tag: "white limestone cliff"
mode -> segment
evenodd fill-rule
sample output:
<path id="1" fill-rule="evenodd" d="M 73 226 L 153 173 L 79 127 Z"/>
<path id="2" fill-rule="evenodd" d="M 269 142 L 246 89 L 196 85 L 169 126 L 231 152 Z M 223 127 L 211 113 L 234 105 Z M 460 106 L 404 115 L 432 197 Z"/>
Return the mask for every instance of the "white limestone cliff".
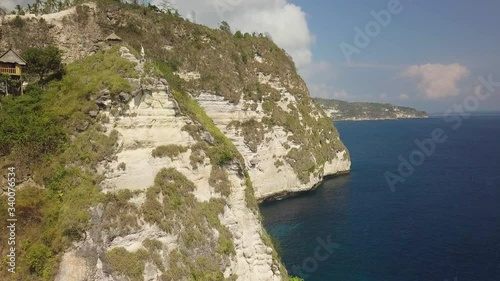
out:
<path id="1" fill-rule="evenodd" d="M 154 148 L 163 145 L 180 145 L 190 147 L 196 143 L 190 135 L 181 128 L 194 122 L 187 117 L 179 114 L 174 101 L 164 80 L 156 79 L 152 84 L 145 87 L 129 100 L 128 109 L 117 117 L 112 117 L 109 110 L 102 112 L 110 117 L 110 122 L 106 125 L 108 131 L 115 130 L 119 133 L 119 148 L 114 161 L 103 163 L 102 167 L 105 177 L 102 187 L 105 193 L 126 189 L 134 191 L 144 191 L 153 185 L 156 174 L 163 168 L 175 168 L 196 185 L 194 194 L 198 201 L 202 202 L 221 197 L 210 185 L 208 181 L 212 167 L 208 159 L 196 169 L 191 166 L 189 157 L 192 151 L 189 149 L 174 159 L 167 158 L 154 158 L 151 153 Z M 237 173 L 238 167 L 228 167 L 227 171 L 232 190 L 223 214 L 220 218 L 221 222 L 231 232 L 236 253 L 230 260 L 230 264 L 224 271 L 225 278 L 237 274 L 238 280 L 273 281 L 282 280 L 280 269 L 272 255 L 274 250 L 266 245 L 263 240 L 263 227 L 256 213 L 247 206 L 245 195 L 245 180 Z M 139 229 L 125 236 L 118 236 L 108 242 L 103 237 L 106 233 L 99 233 L 100 226 L 98 222 L 102 216 L 102 206 L 94 210 L 92 222 L 93 228 L 87 234 L 88 239 L 80 242 L 70 251 L 63 256 L 55 281 L 121 280 L 115 278 L 103 269 L 101 257 L 92 261 L 81 257 L 81 253 L 92 250 L 102 254 L 116 247 L 123 247 L 131 252 L 141 249 L 143 241 L 147 239 L 156 239 L 162 242 L 167 250 L 162 251 L 162 259 L 167 262 L 171 251 L 177 248 L 177 237 L 160 230 L 157 226 L 141 221 Z M 147 263 L 144 272 L 144 280 L 158 280 L 161 273 L 155 265 Z M 138 206 L 145 202 L 143 193 L 133 202 Z M 122 48 L 122 56 L 126 57 L 130 54 Z M 119 168 L 120 164 L 126 167 L 125 171 Z"/>
<path id="2" fill-rule="evenodd" d="M 281 127 L 275 126 L 271 132 L 266 133 L 263 143 L 259 145 L 257 151 L 253 152 L 244 141 L 237 129 L 227 127 L 233 121 L 244 122 L 253 119 L 260 121 L 266 115 L 262 110 L 260 104 L 255 111 L 244 110 L 242 103 L 234 104 L 227 101 L 222 97 L 207 93 L 202 93 L 195 97 L 200 104 L 214 121 L 218 128 L 226 134 L 234 143 L 244 158 L 246 162 L 250 176 L 254 185 L 256 199 L 265 200 L 269 198 L 310 190 L 316 187 L 325 177 L 349 172 L 351 163 L 346 150 L 337 153 L 336 158 L 324 164 L 324 172 L 319 177 L 315 177 L 311 174 L 309 183 L 302 183 L 291 166 L 286 161 L 282 161 L 283 165 L 280 167 L 276 167 L 275 163 L 277 159 L 282 160 L 294 145 L 288 139 L 289 134 Z M 283 96 L 289 96 L 289 102 L 294 103 L 293 96 L 283 92 Z M 282 108 L 287 108 L 287 104 L 281 104 Z"/>

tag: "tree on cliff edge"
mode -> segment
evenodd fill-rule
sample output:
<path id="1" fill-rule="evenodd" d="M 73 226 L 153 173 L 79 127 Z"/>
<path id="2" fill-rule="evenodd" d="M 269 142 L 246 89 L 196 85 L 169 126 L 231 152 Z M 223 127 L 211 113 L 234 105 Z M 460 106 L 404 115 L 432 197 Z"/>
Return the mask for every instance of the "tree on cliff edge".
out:
<path id="1" fill-rule="evenodd" d="M 45 48 L 29 48 L 24 52 L 23 56 L 27 63 L 27 73 L 38 75 L 40 83 L 43 84 L 45 79 L 48 74 L 53 73 L 61 72 L 63 68 L 62 65 L 62 55 L 60 50 L 56 47 L 51 45 Z"/>

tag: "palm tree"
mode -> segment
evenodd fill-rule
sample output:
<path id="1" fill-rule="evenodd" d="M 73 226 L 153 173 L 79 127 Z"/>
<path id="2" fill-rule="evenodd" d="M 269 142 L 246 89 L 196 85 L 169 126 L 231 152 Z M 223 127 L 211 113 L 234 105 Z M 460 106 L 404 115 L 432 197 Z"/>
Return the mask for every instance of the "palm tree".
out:
<path id="1" fill-rule="evenodd" d="M 58 1 L 57 2 L 57 10 L 55 11 L 59 12 L 65 9 L 63 2 L 60 0 Z"/>
<path id="2" fill-rule="evenodd" d="M 57 9 L 57 1 L 55 0 L 46 0 L 44 4 L 43 12 L 46 14 L 49 14 L 55 12 Z"/>
<path id="3" fill-rule="evenodd" d="M 37 15 L 38 15 L 41 10 L 42 5 L 42 1 L 40 0 L 35 0 L 34 4 L 32 5 L 33 13 Z"/>
<path id="4" fill-rule="evenodd" d="M 74 4 L 73 2 L 75 1 L 67 0 L 65 0 L 60 2 L 62 2 L 62 9 L 64 9 L 68 8 Z"/>
<path id="5" fill-rule="evenodd" d="M 21 8 L 21 4 L 20 6 L 19 4 L 15 6 L 15 8 L 17 11 L 17 15 L 24 15 L 24 12 L 22 6 Z"/>

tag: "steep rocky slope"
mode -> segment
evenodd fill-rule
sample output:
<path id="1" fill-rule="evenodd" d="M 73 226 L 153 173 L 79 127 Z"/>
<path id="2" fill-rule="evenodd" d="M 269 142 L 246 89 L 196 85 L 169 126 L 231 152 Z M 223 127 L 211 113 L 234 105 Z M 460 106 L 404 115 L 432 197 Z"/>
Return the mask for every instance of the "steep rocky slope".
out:
<path id="1" fill-rule="evenodd" d="M 53 125 L 69 127 L 67 145 L 50 153 L 59 160 L 43 157 L 34 161 L 17 158 L 21 152 L 14 144 L 0 151 L 0 165 L 19 165 L 27 191 L 40 190 L 48 200 L 60 198 L 59 220 L 50 219 L 50 225 L 32 223 L 26 226 L 33 229 L 18 238 L 33 241 L 19 254 L 39 258 L 43 260 L 27 267 L 22 273 L 32 279 L 82 280 L 285 280 L 289 278 L 260 221 L 257 201 L 313 188 L 325 176 L 348 172 L 350 165 L 349 155 L 330 120 L 312 101 L 290 58 L 269 39 L 256 34 L 238 36 L 191 23 L 173 15 L 160 13 L 150 8 L 98 1 L 86 4 L 55 14 L 41 16 L 5 17 L 0 28 L 0 48 L 11 46 L 21 53 L 29 47 L 53 44 L 63 49 L 68 71 L 61 81 L 52 82 L 45 91 L 48 101 L 41 103 L 58 123 Z M 89 198 L 75 216 L 69 207 L 78 200 L 80 178 L 88 179 Z M 124 41 L 111 46 L 104 40 L 114 30 Z M 140 57 L 141 43 L 147 53 L 145 61 Z M 41 210 L 42 218 L 55 215 Z M 66 218 L 71 222 L 55 229 Z M 82 218 L 74 225 L 72 217 Z M 47 234 L 61 240 L 47 239 Z"/>
<path id="2" fill-rule="evenodd" d="M 236 162 L 229 162 L 220 167 L 211 161 L 208 151 L 197 151 L 198 141 L 185 128 L 200 125 L 198 121 L 181 112 L 166 81 L 144 73 L 143 66 L 124 46 L 120 50 L 123 57 L 127 58 L 139 66 L 142 79 L 129 79 L 132 85 L 136 85 L 131 96 L 124 94 L 120 96 L 121 104 L 114 106 L 111 96 L 100 96 L 99 103 L 104 105 L 99 114 L 103 114 L 110 119 L 106 126 L 110 132 L 114 129 L 118 134 L 118 149 L 112 161 L 104 163 L 100 168 L 105 178 L 101 185 L 103 193 L 125 191 L 142 192 L 130 201 L 138 207 L 144 209 L 143 214 L 135 214 L 145 222 L 139 223 L 133 231 L 121 233 L 113 239 L 103 239 L 103 230 L 111 232 L 115 229 L 104 229 L 97 224 L 90 232 L 92 239 L 84 241 L 70 252 L 66 253 L 62 261 L 56 280 L 74 280 L 74 273 L 70 270 L 78 254 L 84 251 L 94 250 L 98 253 L 108 253 L 108 261 L 110 251 L 123 248 L 130 252 L 136 252 L 146 246 L 147 241 L 159 241 L 158 245 L 162 250 L 157 253 L 159 260 L 168 261 L 168 266 L 164 266 L 165 262 L 145 262 L 143 276 L 145 280 L 155 280 L 164 273 L 164 280 L 181 280 L 185 273 L 172 273 L 172 267 L 177 265 L 171 261 L 176 250 L 180 249 L 182 265 L 177 270 L 195 271 L 201 261 L 197 261 L 194 265 L 189 265 L 189 259 L 208 258 L 215 259 L 207 265 L 222 266 L 225 278 L 247 280 L 282 280 L 279 261 L 273 258 L 271 245 L 266 245 L 264 241 L 265 234 L 257 215 L 246 202 L 245 193 L 246 188 L 245 177 L 241 175 L 243 166 Z M 171 177 L 176 174 L 192 186 L 192 194 L 184 194 L 186 202 L 181 203 L 181 208 L 189 208 L 191 213 L 173 215 L 179 218 L 179 226 L 172 224 L 167 227 L 162 220 L 172 220 L 170 216 L 158 217 L 158 220 L 149 218 L 155 210 L 147 210 L 148 205 L 167 204 L 150 198 L 151 188 L 158 185 L 159 176 Z M 208 222 L 208 228 L 200 233 L 207 237 L 197 238 L 197 233 L 203 225 L 192 225 L 187 216 L 203 216 L 202 212 L 208 212 L 205 208 L 220 208 L 215 215 L 215 223 Z M 83 270 L 91 280 L 113 280 L 97 265 L 103 262 L 98 259 L 95 267 L 89 265 Z M 210 142 L 216 142 L 211 134 L 200 127 L 198 132 Z M 104 209 L 97 206 L 95 212 L 98 221 L 103 219 L 97 214 Z M 197 277 L 202 281 L 210 277 L 204 272 Z M 196 164 L 190 159 L 195 153 L 199 153 Z M 154 153 L 162 149 L 165 151 L 165 155 Z M 196 244 L 191 239 L 201 239 Z M 168 196 L 163 190 L 161 197 Z M 179 149 L 171 154 L 167 151 Z M 196 251 L 207 251 L 197 255 Z M 189 206 L 198 203 L 200 207 Z M 180 179 L 169 179 L 175 181 Z"/>
<path id="3" fill-rule="evenodd" d="M 296 71 L 292 60 L 268 38 L 258 34 L 237 36 L 191 23 L 175 16 L 157 13 L 147 8 L 123 7 L 105 2 L 79 6 L 68 11 L 36 18 L 25 16 L 25 26 L 15 27 L 13 15 L 2 29 L 2 35 L 6 40 L 0 41 L 0 47 L 5 48 L 8 44 L 22 50 L 29 46 L 53 43 L 61 47 L 64 52 L 66 61 L 71 61 L 93 53 L 107 43 L 103 40 L 114 30 L 134 49 L 140 50 L 141 43 L 146 50 L 148 60 L 179 75 L 182 79 L 182 88 L 196 98 L 221 130 L 225 131 L 238 147 L 249 165 L 251 178 L 255 181 L 256 196 L 261 199 L 309 189 L 319 182 L 324 176 L 348 171 L 350 166 L 348 152 L 340 140 L 337 132 L 324 112 L 311 101 L 305 84 Z M 274 149 L 274 154 L 267 153 L 267 149 Z M 15 36 L 22 32 L 26 36 Z"/>
<path id="4" fill-rule="evenodd" d="M 426 112 L 407 107 L 393 105 L 386 103 L 385 104 L 379 103 L 357 102 L 347 102 L 339 100 L 315 98 L 315 100 L 334 121 L 347 120 L 353 121 L 364 120 L 380 120 L 401 119 L 422 118 L 426 118 L 429 116 Z"/>

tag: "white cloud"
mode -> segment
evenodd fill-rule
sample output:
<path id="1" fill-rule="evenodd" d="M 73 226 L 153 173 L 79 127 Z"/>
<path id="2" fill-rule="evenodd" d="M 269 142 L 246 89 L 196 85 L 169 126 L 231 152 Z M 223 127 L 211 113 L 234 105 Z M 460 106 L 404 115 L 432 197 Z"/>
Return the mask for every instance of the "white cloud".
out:
<path id="1" fill-rule="evenodd" d="M 243 32 L 256 32 L 269 33 L 274 41 L 279 46 L 287 51 L 293 58 L 298 68 L 302 68 L 308 65 L 312 60 L 312 53 L 310 47 L 314 42 L 314 38 L 309 29 L 306 18 L 306 14 L 300 7 L 285 0 L 179 0 L 175 1 L 171 1 L 178 10 L 181 15 L 192 17 L 196 14 L 195 21 L 212 27 L 218 27 L 221 21 L 227 21 L 230 25 L 233 31 L 240 30 Z M 152 0 L 152 3 L 159 6 L 164 0 Z"/>
<path id="2" fill-rule="evenodd" d="M 387 98 L 387 94 L 383 93 L 381 95 L 380 93 L 379 99 L 382 100 L 386 100 Z"/>
<path id="3" fill-rule="evenodd" d="M 303 67 L 300 72 L 306 80 L 312 83 L 325 83 L 325 81 L 331 81 L 332 79 L 336 79 L 337 75 L 337 70 L 331 62 L 325 61 L 312 61 L 312 62 Z"/>
<path id="4" fill-rule="evenodd" d="M 426 98 L 433 99 L 437 99 L 452 96 L 456 96 L 460 94 L 457 84 L 460 80 L 468 76 L 470 72 L 467 68 L 457 63 L 448 65 L 436 64 L 414 65 L 409 67 L 400 74 L 404 77 L 411 78 L 418 81 L 418 87 L 423 93 Z"/>
<path id="5" fill-rule="evenodd" d="M 400 100 L 408 100 L 410 98 L 409 95 L 405 94 L 400 94 L 398 98 Z"/>
<path id="6" fill-rule="evenodd" d="M 340 99 L 344 100 L 348 98 L 349 96 L 348 92 L 347 91 L 342 89 L 342 90 L 333 91 L 329 85 L 322 83 L 318 84 L 310 84 L 309 88 L 312 96 L 321 98 L 332 99 Z"/>

